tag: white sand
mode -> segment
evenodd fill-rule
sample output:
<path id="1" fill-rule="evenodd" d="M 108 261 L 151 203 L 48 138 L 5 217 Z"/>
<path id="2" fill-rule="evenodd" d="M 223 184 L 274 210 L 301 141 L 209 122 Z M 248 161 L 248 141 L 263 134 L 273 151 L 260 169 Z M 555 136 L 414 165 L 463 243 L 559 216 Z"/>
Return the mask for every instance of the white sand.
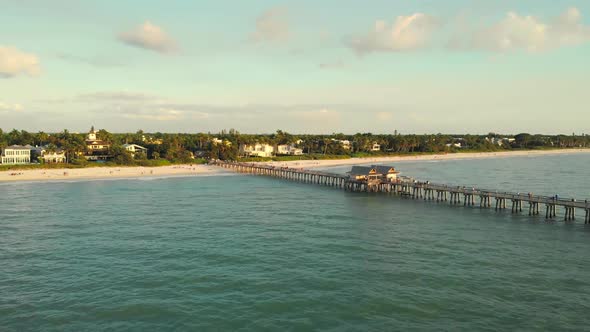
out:
<path id="1" fill-rule="evenodd" d="M 467 153 L 458 153 L 408 156 L 379 157 L 371 158 L 359 158 L 328 160 L 307 160 L 280 162 L 269 162 L 260 164 L 268 164 L 276 166 L 283 166 L 299 168 L 316 168 L 337 166 L 380 163 L 406 161 L 425 161 L 448 160 L 469 159 L 513 157 L 524 156 L 535 156 L 584 153 L 590 153 L 590 149 L 561 149 L 559 150 L 547 150 L 495 152 Z"/>
<path id="2" fill-rule="evenodd" d="M 0 171 L 0 182 L 17 181 L 40 181 L 88 179 L 127 178 L 151 177 L 174 176 L 191 176 L 211 174 L 217 173 L 223 170 L 215 166 L 201 165 L 172 165 L 174 166 L 150 167 L 96 167 L 73 169 L 46 169 L 20 170 Z"/>

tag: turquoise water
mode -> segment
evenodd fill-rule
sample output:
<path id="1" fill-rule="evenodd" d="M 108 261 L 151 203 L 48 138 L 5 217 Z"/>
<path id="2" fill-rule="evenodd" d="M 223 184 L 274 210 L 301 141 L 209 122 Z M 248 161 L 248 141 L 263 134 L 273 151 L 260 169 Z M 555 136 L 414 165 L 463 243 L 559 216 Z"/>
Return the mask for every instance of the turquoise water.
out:
<path id="1" fill-rule="evenodd" d="M 441 205 L 376 194 L 354 194 L 328 188 L 242 175 L 141 180 L 93 181 L 67 183 L 0 184 L 0 331 L 133 331 L 314 330 L 349 331 L 426 330 L 586 330 L 590 321 L 590 227 L 579 221 L 568 224 L 502 212 Z M 588 165 L 590 154 L 559 157 L 512 158 L 492 160 L 396 163 L 405 174 L 434 181 L 520 189 L 583 198 L 590 197 Z"/>

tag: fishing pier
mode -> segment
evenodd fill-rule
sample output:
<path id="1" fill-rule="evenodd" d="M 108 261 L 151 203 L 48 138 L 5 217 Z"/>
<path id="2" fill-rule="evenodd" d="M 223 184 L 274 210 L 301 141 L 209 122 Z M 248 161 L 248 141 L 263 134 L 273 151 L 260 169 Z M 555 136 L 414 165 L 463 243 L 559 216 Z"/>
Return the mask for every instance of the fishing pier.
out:
<path id="1" fill-rule="evenodd" d="M 544 212 L 546 220 L 557 218 L 557 208 L 563 212 L 565 221 L 572 221 L 576 219 L 576 212 L 581 211 L 584 215 L 585 224 L 590 224 L 590 204 L 586 201 L 579 201 L 573 198 L 569 199 L 524 193 L 503 192 L 491 190 L 448 185 L 417 181 L 411 178 L 369 175 L 365 178 L 356 177 L 342 174 L 286 167 L 279 167 L 249 163 L 242 163 L 217 161 L 212 164 L 240 173 L 272 177 L 287 180 L 332 187 L 352 192 L 368 192 L 385 193 L 413 199 L 418 199 L 440 203 L 447 203 L 451 205 L 462 205 L 466 207 L 476 207 L 498 211 L 508 210 L 506 202 L 510 202 L 511 213 L 516 214 L 522 213 L 524 204 L 529 216 L 538 216 Z M 386 166 L 371 166 L 376 168 Z"/>

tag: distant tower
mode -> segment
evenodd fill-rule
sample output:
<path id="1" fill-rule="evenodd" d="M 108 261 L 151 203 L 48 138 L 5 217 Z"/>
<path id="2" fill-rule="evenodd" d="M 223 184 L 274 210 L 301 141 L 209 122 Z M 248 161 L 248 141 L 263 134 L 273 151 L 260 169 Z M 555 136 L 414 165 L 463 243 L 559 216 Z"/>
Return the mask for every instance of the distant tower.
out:
<path id="1" fill-rule="evenodd" d="M 93 141 L 97 140 L 96 134 L 97 132 L 94 128 L 94 126 L 92 126 L 90 131 L 87 136 L 87 140 L 91 140 Z"/>

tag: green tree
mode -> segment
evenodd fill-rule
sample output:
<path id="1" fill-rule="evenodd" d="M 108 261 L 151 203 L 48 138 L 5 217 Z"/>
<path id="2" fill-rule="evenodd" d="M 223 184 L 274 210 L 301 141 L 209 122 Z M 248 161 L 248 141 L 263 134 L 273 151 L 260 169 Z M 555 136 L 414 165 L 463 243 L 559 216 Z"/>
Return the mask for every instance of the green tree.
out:
<path id="1" fill-rule="evenodd" d="M 112 157 L 113 162 L 114 162 L 121 165 L 133 165 L 135 162 L 131 152 L 119 145 L 113 145 L 110 150 L 110 154 Z"/>

